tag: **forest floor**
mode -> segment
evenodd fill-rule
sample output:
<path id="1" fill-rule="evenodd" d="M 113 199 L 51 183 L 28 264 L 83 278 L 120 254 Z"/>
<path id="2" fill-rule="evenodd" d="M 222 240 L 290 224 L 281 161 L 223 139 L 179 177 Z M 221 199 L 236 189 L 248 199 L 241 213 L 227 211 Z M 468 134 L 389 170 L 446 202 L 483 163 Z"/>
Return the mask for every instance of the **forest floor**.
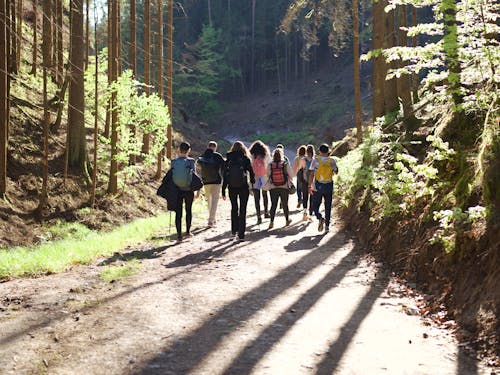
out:
<path id="1" fill-rule="evenodd" d="M 249 203 L 248 232 L 245 242 L 236 243 L 230 233 L 229 202 L 220 202 L 218 227 L 207 229 L 203 217 L 195 218 L 194 237 L 175 246 L 166 233 L 152 243 L 126 249 L 109 258 L 98 259 L 91 266 L 76 266 L 64 273 L 28 279 L 18 279 L 0 284 L 0 374 L 38 373 L 61 374 L 223 374 L 328 374 L 492 374 L 499 369 L 487 368 L 468 357 L 466 345 L 459 345 L 453 335 L 453 323 L 420 314 L 425 299 L 378 265 L 343 227 L 336 215 L 329 233 L 318 233 L 316 222 L 304 222 L 298 209 L 293 212 L 291 225 L 285 228 L 282 213 L 277 216 L 274 230 L 267 230 L 268 220 L 257 226 L 252 202 Z M 125 264 L 132 259 L 138 259 L 141 265 L 136 275 L 111 283 L 98 277 L 104 266 Z M 294 208 L 297 200 L 291 199 Z"/>

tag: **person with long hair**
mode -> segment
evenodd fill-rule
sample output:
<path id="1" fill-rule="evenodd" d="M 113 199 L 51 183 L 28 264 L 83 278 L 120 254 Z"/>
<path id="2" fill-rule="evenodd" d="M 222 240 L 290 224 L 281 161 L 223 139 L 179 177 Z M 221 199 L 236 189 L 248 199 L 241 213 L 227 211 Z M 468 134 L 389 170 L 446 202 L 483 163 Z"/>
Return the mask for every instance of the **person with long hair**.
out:
<path id="1" fill-rule="evenodd" d="M 268 205 L 268 198 L 267 191 L 261 189 L 267 181 L 267 167 L 271 161 L 269 148 L 261 141 L 257 140 L 250 146 L 249 151 L 251 155 L 252 165 L 255 175 L 255 183 L 252 187 L 257 217 L 257 224 L 261 224 L 262 220 L 260 203 L 261 191 L 262 193 L 264 212 L 264 217 L 269 218 Z"/>
<path id="2" fill-rule="evenodd" d="M 303 196 L 302 185 L 299 180 L 300 176 L 298 176 L 297 174 L 300 167 L 299 166 L 301 160 L 305 157 L 306 151 L 306 145 L 302 145 L 297 148 L 297 153 L 294 159 L 293 169 L 294 175 L 297 175 L 297 187 L 297 189 L 296 187 L 298 203 L 297 201 L 297 208 L 301 208 L 300 207 L 303 203 Z"/>
<path id="3" fill-rule="evenodd" d="M 229 196 L 231 203 L 231 230 L 233 235 L 237 235 L 238 241 L 244 241 L 246 226 L 246 210 L 250 192 L 248 182 L 248 177 L 251 184 L 255 184 L 255 175 L 251 164 L 250 155 L 245 145 L 241 141 L 236 141 L 232 146 L 230 150 L 227 154 L 226 164 L 224 170 L 222 189 L 222 196 L 225 201 L 226 197 L 226 188 L 229 188 Z"/>
<path id="4" fill-rule="evenodd" d="M 309 192 L 308 185 L 309 187 L 309 179 L 311 174 L 310 167 L 312 161 L 315 157 L 315 149 L 313 145 L 309 144 L 306 148 L 305 156 L 300 159 L 298 163 L 297 179 L 297 183 L 301 186 L 302 192 L 303 216 L 303 220 L 306 221 L 312 216 L 313 212 L 313 206 L 312 197 Z"/>
<path id="5" fill-rule="evenodd" d="M 272 162 L 269 164 L 267 174 L 268 180 L 265 187 L 270 190 L 271 204 L 269 229 L 274 228 L 274 220 L 278 204 L 278 200 L 281 200 L 282 206 L 284 211 L 286 222 L 285 226 L 288 226 L 291 222 L 289 215 L 288 199 L 289 195 L 289 186 L 292 181 L 293 172 L 289 163 L 285 161 L 283 150 L 279 147 L 273 151 Z"/>

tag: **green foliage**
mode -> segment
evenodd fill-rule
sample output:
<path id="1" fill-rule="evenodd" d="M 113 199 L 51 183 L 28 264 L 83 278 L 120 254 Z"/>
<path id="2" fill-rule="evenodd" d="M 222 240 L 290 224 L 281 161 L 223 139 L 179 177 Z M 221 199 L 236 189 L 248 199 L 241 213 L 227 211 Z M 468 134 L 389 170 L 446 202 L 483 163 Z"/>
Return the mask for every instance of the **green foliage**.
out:
<path id="1" fill-rule="evenodd" d="M 222 108 L 217 98 L 223 87 L 223 80 L 232 77 L 239 75 L 237 71 L 230 68 L 225 61 L 226 53 L 222 42 L 221 31 L 209 26 L 204 26 L 198 41 L 193 47 L 192 53 L 188 56 L 193 57 L 195 62 L 190 64 L 185 60 L 181 71 L 176 74 L 175 85 L 175 91 L 180 102 L 189 109 L 189 112 L 201 116 L 206 116 L 220 112 Z"/>
<path id="2" fill-rule="evenodd" d="M 139 261 L 135 259 L 131 259 L 131 260 L 122 265 L 114 266 L 107 266 L 98 276 L 103 280 L 109 282 L 113 282 L 131 276 L 136 273 L 137 273 L 141 265 Z"/>
<path id="3" fill-rule="evenodd" d="M 281 143 L 292 145 L 307 144 L 313 144 L 316 139 L 315 135 L 310 133 L 308 130 L 303 130 L 301 131 L 289 131 L 284 133 L 282 132 L 273 132 L 257 134 L 250 137 L 249 138 L 250 141 L 260 140 L 267 144 L 272 145 L 276 144 Z"/>

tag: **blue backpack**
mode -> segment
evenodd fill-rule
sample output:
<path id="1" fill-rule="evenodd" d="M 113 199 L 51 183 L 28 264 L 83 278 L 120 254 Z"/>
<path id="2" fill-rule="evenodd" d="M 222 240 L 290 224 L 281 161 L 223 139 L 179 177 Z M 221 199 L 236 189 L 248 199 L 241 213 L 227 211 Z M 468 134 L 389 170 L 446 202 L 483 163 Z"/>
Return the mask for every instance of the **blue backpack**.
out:
<path id="1" fill-rule="evenodd" d="M 172 179 L 175 185 L 181 190 L 187 191 L 191 190 L 191 186 L 193 171 L 192 165 L 190 161 L 186 158 L 177 158 L 172 161 Z"/>

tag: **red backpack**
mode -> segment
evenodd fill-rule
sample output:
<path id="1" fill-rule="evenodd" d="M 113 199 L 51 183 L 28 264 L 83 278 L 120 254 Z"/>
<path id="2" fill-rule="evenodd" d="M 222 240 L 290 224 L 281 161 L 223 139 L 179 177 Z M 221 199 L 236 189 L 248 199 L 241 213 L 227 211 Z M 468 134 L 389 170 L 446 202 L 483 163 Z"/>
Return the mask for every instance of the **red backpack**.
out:
<path id="1" fill-rule="evenodd" d="M 272 162 L 271 165 L 271 179 L 272 183 L 276 186 L 280 186 L 285 185 L 286 181 L 285 164 L 284 162 Z"/>
<path id="2" fill-rule="evenodd" d="M 265 176 L 266 172 L 266 167 L 265 163 L 264 158 L 263 158 L 259 156 L 255 158 L 253 162 L 253 169 L 256 177 L 260 177 Z"/>

